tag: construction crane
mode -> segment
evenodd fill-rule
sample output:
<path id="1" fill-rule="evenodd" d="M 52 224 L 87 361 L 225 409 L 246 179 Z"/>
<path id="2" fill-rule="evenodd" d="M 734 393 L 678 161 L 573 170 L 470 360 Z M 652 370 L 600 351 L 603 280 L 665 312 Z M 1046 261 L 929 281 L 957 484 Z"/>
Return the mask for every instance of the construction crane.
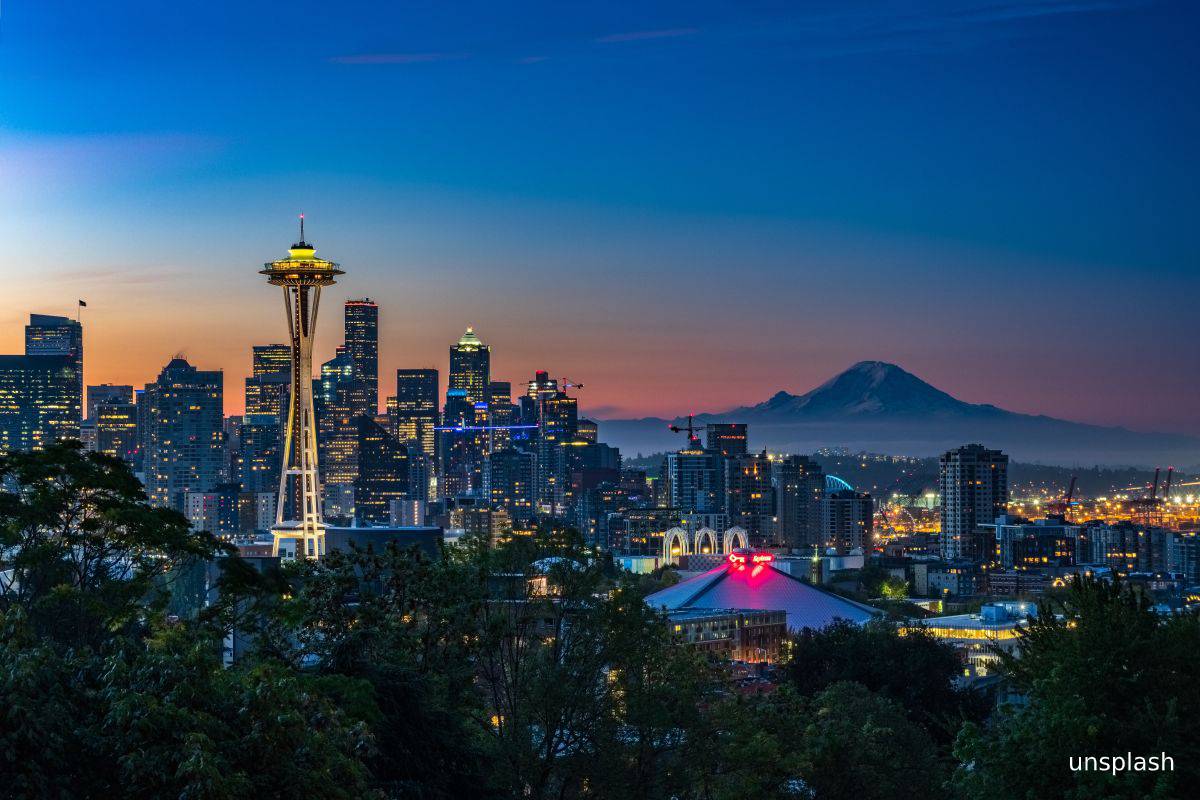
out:
<path id="1" fill-rule="evenodd" d="M 689 444 L 698 448 L 700 445 L 700 439 L 697 432 L 703 430 L 708 427 L 705 425 L 694 425 L 694 414 L 687 415 L 687 424 L 683 426 L 672 424 L 668 425 L 668 429 L 674 433 L 687 431 Z"/>
<path id="2" fill-rule="evenodd" d="M 1076 487 L 1078 476 L 1072 475 L 1068 488 L 1062 500 L 1049 505 L 1050 512 L 1061 514 L 1065 521 L 1069 514 L 1072 501 Z"/>
<path id="3" fill-rule="evenodd" d="M 564 378 L 560 383 L 560 387 L 563 389 L 581 389 L 585 387 L 585 384 L 572 381 L 572 380 Z"/>
<path id="4" fill-rule="evenodd" d="M 1158 491 L 1161 471 L 1161 467 L 1156 467 L 1153 480 L 1148 497 L 1141 498 L 1131 501 L 1131 506 L 1136 517 L 1144 524 L 1155 525 L 1159 518 L 1159 507 L 1162 502 L 1158 496 Z M 1169 472 L 1173 473 L 1173 466 Z"/>

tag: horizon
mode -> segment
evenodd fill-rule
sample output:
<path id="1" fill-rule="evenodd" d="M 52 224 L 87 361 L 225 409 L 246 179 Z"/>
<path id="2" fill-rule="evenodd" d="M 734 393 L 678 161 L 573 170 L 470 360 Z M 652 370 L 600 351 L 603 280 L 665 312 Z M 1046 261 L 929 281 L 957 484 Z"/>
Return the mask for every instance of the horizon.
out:
<path id="1" fill-rule="evenodd" d="M 598 419 L 668 418 L 753 405 L 780 391 L 801 395 L 858 361 L 891 362 L 962 401 L 1092 424 L 1200 435 L 1194 408 L 1200 376 L 1189 334 L 1200 247 L 1189 231 L 1198 215 L 1200 111 L 1187 101 L 1200 59 L 1187 34 L 1196 8 L 1180 2 L 962 4 L 929 0 L 904 13 L 878 3 L 731 7 L 714 2 L 591 9 L 530 1 L 517 12 L 477 3 L 454 9 L 296 3 L 283 36 L 272 4 L 215 5 L 184 19 L 151 3 L 130 0 L 98 7 L 8 6 L 0 20 L 0 180 L 0 234 L 9 281 L 0 304 L 0 352 L 18 352 L 28 313 L 70 313 L 85 298 L 86 383 L 145 384 L 179 351 L 197 366 L 226 373 L 226 413 L 238 412 L 252 346 L 285 339 L 277 299 L 256 270 L 284 252 L 302 210 L 319 253 L 348 271 L 324 296 L 314 361 L 326 361 L 341 338 L 341 299 L 368 296 L 380 303 L 381 399 L 397 368 L 436 366 L 445 380 L 447 349 L 470 324 L 493 349 L 495 377 L 521 384 L 538 368 L 583 383 L 582 409 Z"/>

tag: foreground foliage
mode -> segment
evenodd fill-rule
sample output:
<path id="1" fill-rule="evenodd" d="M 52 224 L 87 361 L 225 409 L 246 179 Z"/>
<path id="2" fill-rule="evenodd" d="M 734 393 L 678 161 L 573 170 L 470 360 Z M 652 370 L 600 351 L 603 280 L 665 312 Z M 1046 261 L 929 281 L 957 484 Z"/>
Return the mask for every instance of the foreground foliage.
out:
<path id="1" fill-rule="evenodd" d="M 238 558 L 173 512 L 152 508 L 124 463 L 66 446 L 0 461 L 0 784 L 5 795 L 20 798 L 397 798 L 581 798 L 711 800 L 770 798 L 885 800 L 915 797 L 1172 797 L 1197 776 L 1197 633 L 1196 617 L 1160 618 L 1127 589 L 1084 582 L 1073 591 L 1063 620 L 1045 612 L 1024 637 L 1025 658 L 1005 664 L 1029 704 L 989 717 L 985 699 L 955 686 L 960 662 L 945 645 L 919 632 L 901 637 L 890 625 L 842 626 L 797 635 L 773 693 L 741 694 L 723 668 L 672 642 L 667 624 L 643 602 L 655 582 L 614 576 L 574 532 L 553 527 L 498 547 L 472 540 L 431 560 L 414 551 L 350 552 L 278 569 Z M 1114 780 L 1070 775 L 1066 755 L 1113 750 L 1170 751 L 1181 770 L 1175 776 Z M 235 663 L 225 656 L 230 631 L 247 645 Z"/>

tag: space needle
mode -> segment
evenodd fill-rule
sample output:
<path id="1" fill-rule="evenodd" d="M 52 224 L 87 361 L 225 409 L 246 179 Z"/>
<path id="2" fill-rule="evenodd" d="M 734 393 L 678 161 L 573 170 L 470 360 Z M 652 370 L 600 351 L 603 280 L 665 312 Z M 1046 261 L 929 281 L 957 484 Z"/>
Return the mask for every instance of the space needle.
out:
<path id="1" fill-rule="evenodd" d="M 286 258 L 266 263 L 260 273 L 267 276 L 269 284 L 282 287 L 291 343 L 291 387 L 275 525 L 273 529 L 273 555 L 279 555 L 281 539 L 296 542 L 296 557 L 317 559 L 324 555 L 325 548 L 317 449 L 317 431 L 314 411 L 312 357 L 313 339 L 321 289 L 335 283 L 335 277 L 344 273 L 336 263 L 315 257 L 315 248 L 304 240 L 304 217 L 300 214 L 300 239 L 290 247 Z M 290 505 L 291 519 L 284 519 Z"/>

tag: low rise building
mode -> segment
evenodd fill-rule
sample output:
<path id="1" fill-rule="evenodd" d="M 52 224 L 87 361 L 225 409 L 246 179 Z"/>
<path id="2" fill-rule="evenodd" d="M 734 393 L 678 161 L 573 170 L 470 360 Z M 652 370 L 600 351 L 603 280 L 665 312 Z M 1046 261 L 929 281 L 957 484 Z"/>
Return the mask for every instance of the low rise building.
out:
<path id="1" fill-rule="evenodd" d="M 785 611 L 732 609 L 686 608 L 668 613 L 667 620 L 671 632 L 677 642 L 691 646 L 706 654 L 751 663 L 773 663 L 778 661 L 787 632 L 786 615 Z"/>
<path id="2" fill-rule="evenodd" d="M 994 671 L 999 658 L 996 650 L 1014 654 L 1019 651 L 1018 631 L 1027 625 L 1029 618 L 1037 614 L 1036 604 L 1025 602 L 998 602 L 983 605 L 978 614 L 966 614 L 929 618 L 901 628 L 901 635 L 920 629 L 953 646 L 963 659 L 963 677 L 969 679 L 984 677 Z"/>

